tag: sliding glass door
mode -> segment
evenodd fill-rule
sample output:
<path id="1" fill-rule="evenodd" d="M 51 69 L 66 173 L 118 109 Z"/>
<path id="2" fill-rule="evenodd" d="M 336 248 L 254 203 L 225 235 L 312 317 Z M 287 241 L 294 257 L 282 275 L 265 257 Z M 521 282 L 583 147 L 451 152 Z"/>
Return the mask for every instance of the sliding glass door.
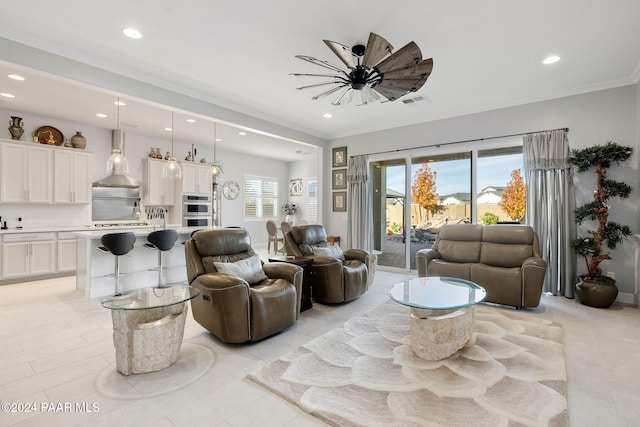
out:
<path id="1" fill-rule="evenodd" d="M 378 266 L 408 270 L 416 270 L 415 255 L 418 250 L 432 247 L 441 226 L 448 224 L 472 223 L 477 224 L 512 223 L 522 221 L 525 210 L 526 185 L 523 179 L 522 148 L 520 140 L 512 140 L 483 145 L 482 149 L 466 145 L 447 153 L 438 147 L 428 147 L 408 153 L 405 158 L 381 159 L 371 159 L 370 164 L 373 189 L 374 249 L 378 252 Z"/>
<path id="2" fill-rule="evenodd" d="M 404 158 L 374 162 L 370 162 L 371 175 L 373 186 L 373 197 L 374 249 L 378 255 L 378 265 L 380 266 L 405 269 L 406 263 L 405 220 L 406 215 L 405 206 L 406 167 Z"/>

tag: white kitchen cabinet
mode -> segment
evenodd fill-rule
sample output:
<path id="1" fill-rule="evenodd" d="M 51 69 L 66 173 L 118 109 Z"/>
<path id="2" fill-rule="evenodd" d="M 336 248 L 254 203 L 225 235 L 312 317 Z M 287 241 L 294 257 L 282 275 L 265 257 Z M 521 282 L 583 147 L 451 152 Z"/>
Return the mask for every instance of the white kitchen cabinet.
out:
<path id="1" fill-rule="evenodd" d="M 145 193 L 144 200 L 146 205 L 166 206 L 170 206 L 174 205 L 175 195 L 175 179 L 165 178 L 162 177 L 162 170 L 166 160 L 145 159 Z"/>
<path id="2" fill-rule="evenodd" d="M 44 233 L 30 233 L 10 234 L 3 236 L 2 253 L 2 278 L 7 279 L 26 276 L 56 273 L 55 256 L 55 236 L 53 232 L 46 232 Z"/>
<path id="3" fill-rule="evenodd" d="M 56 150 L 54 154 L 53 181 L 54 182 L 53 199 L 54 203 L 66 203 L 87 204 L 91 203 L 91 157 L 90 153 L 67 150 Z"/>
<path id="4" fill-rule="evenodd" d="M 57 232 L 57 272 L 66 272 L 75 271 L 77 267 L 77 238 L 70 232 Z"/>
<path id="5" fill-rule="evenodd" d="M 209 172 L 210 166 L 202 164 L 190 162 L 184 162 L 181 164 L 182 170 L 182 193 L 195 194 L 209 194 L 211 191 Z"/>
<path id="6" fill-rule="evenodd" d="M 52 176 L 52 151 L 50 147 L 31 144 L 29 145 L 2 142 L 0 146 L 0 202 L 7 203 L 22 203 L 26 202 L 37 203 L 51 203 L 53 187 Z"/>

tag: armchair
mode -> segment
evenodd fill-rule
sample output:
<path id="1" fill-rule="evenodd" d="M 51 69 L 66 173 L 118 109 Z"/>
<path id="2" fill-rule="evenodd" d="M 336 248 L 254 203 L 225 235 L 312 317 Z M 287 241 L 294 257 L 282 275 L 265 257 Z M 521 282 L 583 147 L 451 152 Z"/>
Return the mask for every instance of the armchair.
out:
<path id="1" fill-rule="evenodd" d="M 309 256 L 313 258 L 313 263 L 311 267 L 311 279 L 312 295 L 315 301 L 322 303 L 340 303 L 350 301 L 359 297 L 367 291 L 369 284 L 369 270 L 368 266 L 371 261 L 368 253 L 362 250 L 354 249 L 349 249 L 342 252 L 339 246 L 328 245 L 326 231 L 322 225 L 303 225 L 299 226 L 293 226 L 289 232 L 285 234 L 285 248 L 288 256 Z"/>
<path id="2" fill-rule="evenodd" d="M 284 263 L 262 264 L 251 246 L 249 233 L 243 229 L 213 229 L 196 231 L 185 244 L 187 275 L 190 285 L 199 289 L 201 294 L 191 301 L 193 317 L 201 325 L 222 341 L 230 343 L 252 342 L 265 338 L 293 325 L 298 318 L 300 311 L 303 270 L 299 266 Z"/>

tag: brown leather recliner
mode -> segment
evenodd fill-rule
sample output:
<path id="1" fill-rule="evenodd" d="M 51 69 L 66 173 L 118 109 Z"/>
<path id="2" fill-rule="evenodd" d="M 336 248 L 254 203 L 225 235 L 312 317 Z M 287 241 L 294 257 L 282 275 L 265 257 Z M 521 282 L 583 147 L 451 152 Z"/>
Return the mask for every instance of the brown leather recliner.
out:
<path id="1" fill-rule="evenodd" d="M 547 264 L 541 257 L 540 246 L 537 235 L 530 226 L 518 225 L 446 225 L 441 228 L 432 248 L 419 250 L 416 254 L 416 262 L 419 276 L 445 276 L 469 280 L 486 288 L 487 295 L 484 301 L 519 307 L 535 307 L 539 305 Z"/>
<path id="2" fill-rule="evenodd" d="M 201 294 L 191 301 L 193 318 L 215 336 L 227 343 L 240 343 L 260 340 L 293 325 L 298 318 L 300 311 L 303 271 L 301 267 L 291 264 L 282 263 L 264 264 L 262 268 L 267 278 L 251 284 L 239 276 L 218 272 L 214 263 L 234 263 L 251 258 L 256 255 L 251 246 L 250 237 L 245 229 L 213 229 L 196 231 L 189 240 L 185 242 L 185 249 L 188 281 L 190 285 L 199 289 Z M 227 264 L 218 268 L 238 266 Z"/>
<path id="3" fill-rule="evenodd" d="M 324 303 L 340 303 L 350 301 L 357 298 L 366 292 L 369 284 L 368 275 L 369 254 L 363 250 L 353 249 L 345 250 L 340 258 L 316 254 L 330 249 L 326 232 L 322 225 L 302 225 L 300 226 L 293 226 L 289 232 L 285 234 L 285 248 L 288 256 L 308 256 L 313 258 L 313 263 L 311 267 L 311 283 L 313 299 L 317 302 Z"/>

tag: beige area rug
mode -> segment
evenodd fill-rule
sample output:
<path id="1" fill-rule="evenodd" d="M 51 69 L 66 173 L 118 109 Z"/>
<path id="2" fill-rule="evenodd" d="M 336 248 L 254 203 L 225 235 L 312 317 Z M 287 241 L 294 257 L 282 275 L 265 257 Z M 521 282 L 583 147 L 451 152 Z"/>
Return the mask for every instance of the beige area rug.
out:
<path id="1" fill-rule="evenodd" d="M 292 402 L 311 414 L 334 426 L 404 426 L 568 426 L 566 373 L 561 325 L 537 318 L 534 314 L 527 314 L 481 305 L 476 306 L 475 330 L 477 343 L 442 361 L 429 362 L 416 357 L 409 346 L 409 312 L 407 308 L 390 301 L 319 337 L 250 374 L 248 378 Z"/>

